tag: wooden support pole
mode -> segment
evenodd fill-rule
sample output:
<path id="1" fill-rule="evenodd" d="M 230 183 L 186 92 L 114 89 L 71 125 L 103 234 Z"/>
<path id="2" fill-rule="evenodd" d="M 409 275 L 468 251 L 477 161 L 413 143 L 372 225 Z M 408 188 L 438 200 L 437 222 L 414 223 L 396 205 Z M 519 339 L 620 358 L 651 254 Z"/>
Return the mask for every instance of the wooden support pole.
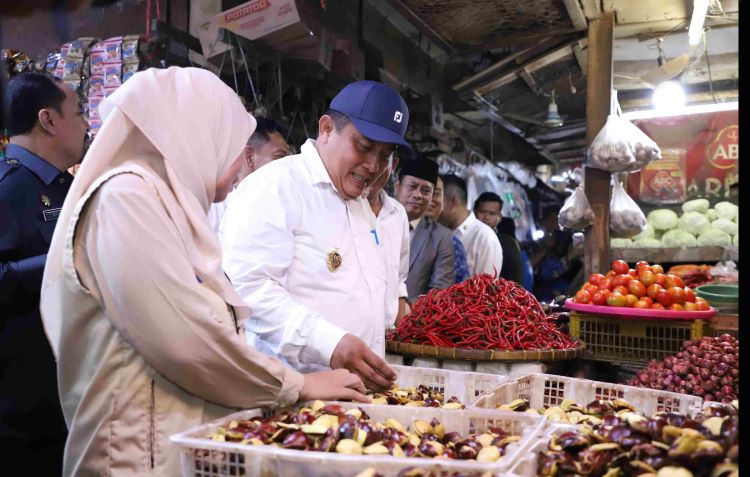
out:
<path id="1" fill-rule="evenodd" d="M 606 121 L 607 117 L 610 113 L 613 78 L 613 46 L 614 12 L 604 12 L 598 18 L 589 22 L 588 35 L 587 62 L 586 144 L 589 146 Z M 602 273 L 609 269 L 610 253 L 610 239 L 609 230 L 610 214 L 609 207 L 611 190 L 610 185 L 610 173 L 595 169 L 585 168 L 585 191 L 596 218 L 594 225 L 587 230 L 584 251 L 584 269 L 587 277 L 592 273 Z"/>

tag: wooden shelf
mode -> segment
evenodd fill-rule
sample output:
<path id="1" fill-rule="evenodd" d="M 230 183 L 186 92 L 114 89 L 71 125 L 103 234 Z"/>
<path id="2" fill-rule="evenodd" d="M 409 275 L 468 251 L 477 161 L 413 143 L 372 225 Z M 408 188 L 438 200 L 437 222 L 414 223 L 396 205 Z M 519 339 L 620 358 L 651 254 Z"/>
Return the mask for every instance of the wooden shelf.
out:
<path id="1" fill-rule="evenodd" d="M 712 264 L 719 261 L 729 260 L 738 261 L 738 246 L 725 247 L 713 246 L 707 246 L 703 247 L 661 248 L 637 248 L 633 247 L 623 248 L 611 248 L 611 260 L 620 259 L 630 262 L 634 262 L 642 260 L 654 263 L 705 263 Z"/>

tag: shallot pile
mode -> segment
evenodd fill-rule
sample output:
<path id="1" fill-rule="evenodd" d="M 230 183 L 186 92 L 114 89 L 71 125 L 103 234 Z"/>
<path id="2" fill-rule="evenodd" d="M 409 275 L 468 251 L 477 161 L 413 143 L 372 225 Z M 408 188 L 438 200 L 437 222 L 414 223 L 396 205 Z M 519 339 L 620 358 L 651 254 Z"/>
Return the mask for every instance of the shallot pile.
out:
<path id="1" fill-rule="evenodd" d="M 681 351 L 675 355 L 668 357 L 662 362 L 651 361 L 648 366 L 627 383 L 631 385 L 698 396 L 707 401 L 718 401 L 728 403 L 739 397 L 739 341 L 728 333 L 717 337 L 706 337 L 684 342 Z"/>

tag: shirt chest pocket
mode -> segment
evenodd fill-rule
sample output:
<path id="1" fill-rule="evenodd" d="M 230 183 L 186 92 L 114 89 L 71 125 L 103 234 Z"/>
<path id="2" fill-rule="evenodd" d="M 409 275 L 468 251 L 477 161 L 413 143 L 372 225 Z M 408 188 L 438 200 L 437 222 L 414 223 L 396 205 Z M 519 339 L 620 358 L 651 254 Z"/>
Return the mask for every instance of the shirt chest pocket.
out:
<path id="1" fill-rule="evenodd" d="M 36 221 L 36 226 L 39 234 L 46 247 L 50 246 L 51 241 L 57 221 L 57 216 L 59 215 L 60 209 L 52 210 L 50 209 L 46 209 L 38 212 L 39 216 Z"/>
<path id="2" fill-rule="evenodd" d="M 359 267 L 350 230 L 328 230 L 312 234 L 302 234 L 295 237 L 297 256 L 295 262 L 306 270 L 312 276 L 323 277 L 327 280 L 344 279 L 352 274 Z"/>

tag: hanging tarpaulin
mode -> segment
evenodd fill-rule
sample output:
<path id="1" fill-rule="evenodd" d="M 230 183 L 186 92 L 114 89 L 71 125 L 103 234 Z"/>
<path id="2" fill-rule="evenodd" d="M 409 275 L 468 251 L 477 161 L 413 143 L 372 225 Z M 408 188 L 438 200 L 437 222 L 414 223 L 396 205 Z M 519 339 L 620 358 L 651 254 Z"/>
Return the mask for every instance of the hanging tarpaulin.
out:
<path id="1" fill-rule="evenodd" d="M 252 0 L 214 16 L 200 26 L 198 34 L 205 58 L 210 58 L 227 50 L 229 45 L 221 41 L 222 37 L 220 29 L 223 28 L 250 40 L 254 40 L 294 24 L 300 22 L 300 15 L 295 2 L 291 1 Z"/>
<path id="2" fill-rule="evenodd" d="M 690 199 L 701 198 L 712 200 L 730 200 L 734 198 L 730 188 L 738 182 L 739 134 L 737 110 L 638 120 L 633 122 L 656 141 L 664 151 L 662 160 L 653 162 L 637 173 L 630 174 L 628 185 L 632 196 L 645 203 L 658 204 L 678 204 Z"/>

